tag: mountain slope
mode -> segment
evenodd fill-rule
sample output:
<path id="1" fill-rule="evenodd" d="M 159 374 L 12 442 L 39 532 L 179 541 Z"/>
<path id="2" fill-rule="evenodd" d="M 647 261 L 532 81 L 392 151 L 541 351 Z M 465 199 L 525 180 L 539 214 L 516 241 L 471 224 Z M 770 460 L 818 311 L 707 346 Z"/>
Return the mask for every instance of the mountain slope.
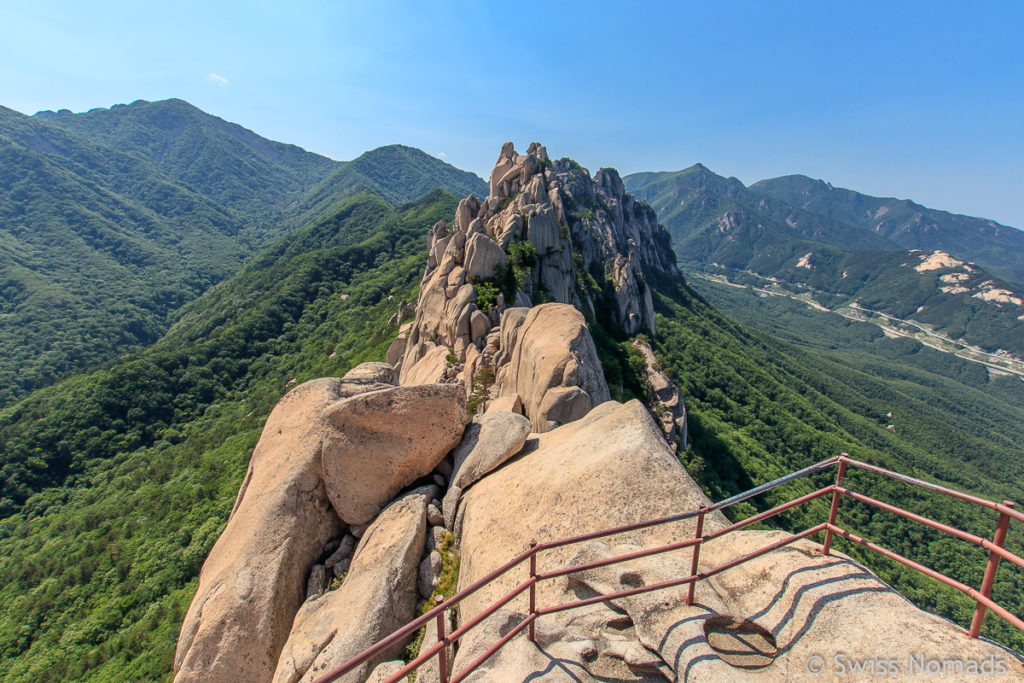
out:
<path id="1" fill-rule="evenodd" d="M 905 249 L 943 250 L 962 260 L 976 262 L 997 276 L 1024 284 L 1024 232 L 986 219 L 970 217 L 927 208 L 909 200 L 873 197 L 800 175 L 791 175 L 761 181 L 750 186 L 751 192 L 778 199 L 796 207 L 855 226 L 864 231 L 882 235 Z"/>
<path id="2" fill-rule="evenodd" d="M 0 404 L 90 363 L 103 361 L 128 349 L 153 342 L 163 330 L 168 313 L 242 265 L 245 249 L 236 237 L 244 224 L 230 211 L 174 181 L 147 162 L 114 151 L 49 124 L 4 109 L 0 111 L 0 316 Z"/>
<path id="3" fill-rule="evenodd" d="M 207 114 L 179 99 L 156 102 L 139 102 L 80 114 L 44 112 L 31 118 L 0 106 L 0 327 L 0 406 L 75 371 L 151 344 L 167 329 L 181 306 L 233 273 L 262 246 L 316 218 L 346 197 L 369 187 L 396 205 L 418 200 L 438 188 L 456 192 L 479 191 L 482 181 L 418 150 L 397 145 L 372 151 L 349 163 L 336 162 L 293 146 L 267 140 L 246 129 Z"/>
<path id="4" fill-rule="evenodd" d="M 178 326 L 152 348 L 96 372 L 73 377 L 0 411 L 0 443 L 4 443 L 0 539 L 0 679 L 7 681 L 52 680 L 160 680 L 168 677 L 176 638 L 202 562 L 223 527 L 265 418 L 281 395 L 295 383 L 321 376 L 339 375 L 358 362 L 382 358 L 397 329 L 387 324 L 402 299 L 411 299 L 426 255 L 422 236 L 428 226 L 455 211 L 454 197 L 436 192 L 419 203 L 395 210 L 373 195 L 357 195 L 329 215 L 273 245 L 239 273 L 194 301 Z"/>
<path id="5" fill-rule="evenodd" d="M 745 268 L 763 254 L 795 240 L 859 249 L 877 249 L 896 248 L 895 244 L 880 236 L 856 230 L 838 220 L 825 219 L 782 202 L 753 193 L 734 178 L 725 179 L 699 164 L 678 172 L 632 174 L 623 179 L 628 190 L 651 205 L 673 238 L 673 246 L 681 263 L 717 263 L 730 268 Z"/>
<path id="6" fill-rule="evenodd" d="M 680 262 L 694 271 L 723 274 L 737 283 L 779 286 L 798 292 L 811 292 L 818 302 L 829 307 L 858 306 L 925 324 L 959 342 L 979 347 L 991 353 L 1004 349 L 1019 357 L 1024 354 L 1024 296 L 1020 288 L 989 274 L 983 266 L 959 260 L 937 248 L 958 233 L 962 242 L 973 242 L 978 253 L 1007 251 L 1003 260 L 1024 259 L 1024 249 L 1010 250 L 1016 239 L 1024 246 L 1024 233 L 989 222 L 935 212 L 913 204 L 916 213 L 909 215 L 906 202 L 892 204 L 844 190 L 835 190 L 836 201 L 829 205 L 816 190 L 782 191 L 804 187 L 800 176 L 761 182 L 747 189 L 736 178 L 725 179 L 698 165 L 676 173 L 639 173 L 625 178 L 627 186 L 652 203 L 671 234 Z M 858 211 L 879 216 L 874 229 L 869 229 Z M 903 243 L 927 244 L 926 251 L 907 251 Z M 820 181 L 813 187 L 823 187 L 828 200 L 832 191 Z M 899 224 L 881 230 L 890 217 Z M 806 200 L 797 205 L 787 203 L 795 199 Z M 940 221 L 922 226 L 924 220 Z"/>
<path id="7" fill-rule="evenodd" d="M 686 398 L 691 444 L 680 458 L 713 499 L 724 498 L 841 452 L 927 480 L 942 482 L 993 499 L 1020 499 L 1024 493 L 1024 451 L 1021 446 L 1024 403 L 1018 390 L 1001 398 L 933 376 L 904 370 L 893 376 L 832 359 L 805 347 L 796 347 L 726 319 L 680 283 L 662 279 L 652 283 L 660 331 L 654 348 Z M 970 585 L 979 585 L 987 552 L 853 501 L 844 500 L 839 523 L 869 539 Z M 994 532 L 996 516 L 936 494 L 924 494 L 879 476 L 851 472 L 850 488 L 898 505 L 913 496 L 913 511 L 988 538 Z M 871 567 L 895 588 L 921 606 L 965 624 L 970 621 L 974 603 L 955 591 L 841 540 L 838 547 Z M 829 475 L 780 488 L 731 514 L 740 517 L 771 507 L 830 483 Z M 785 512 L 774 525 L 790 530 L 804 530 L 828 517 L 827 501 Z M 1001 572 L 997 599 L 1011 606 L 1024 589 L 1024 571 Z M 985 625 L 987 635 L 1020 650 L 1024 636 L 1004 622 L 990 618 Z M 1024 553 L 1019 536 L 1009 543 Z"/>
<path id="8" fill-rule="evenodd" d="M 155 102 L 139 101 L 106 109 L 94 109 L 82 114 L 62 113 L 42 116 L 48 124 L 61 127 L 112 149 L 149 162 L 180 183 L 222 205 L 244 215 L 256 215 L 270 207 L 286 204 L 337 169 L 341 163 L 291 145 L 270 141 L 249 130 L 206 113 L 179 98 Z"/>
<path id="9" fill-rule="evenodd" d="M 471 194 L 483 197 L 487 194 L 487 185 L 475 174 L 460 170 L 415 148 L 399 145 L 389 145 L 372 150 L 343 165 L 312 189 L 294 206 L 289 214 L 307 219 L 323 212 L 339 198 L 364 190 L 372 191 L 396 206 L 420 199 L 436 189 L 441 189 L 459 197 Z"/>
<path id="10" fill-rule="evenodd" d="M 337 375 L 361 360 L 380 360 L 397 330 L 386 323 L 402 299 L 412 300 L 426 255 L 424 233 L 438 220 L 451 218 L 457 203 L 449 196 L 436 194 L 417 204 L 394 210 L 370 194 L 354 197 L 263 252 L 236 275 L 189 305 L 173 329 L 156 346 L 95 373 L 72 378 L 0 411 L 0 442 L 5 443 L 3 519 L 0 527 L 0 677 L 12 681 L 51 679 L 123 680 L 168 678 L 177 634 L 200 567 L 231 510 L 248 458 L 269 409 L 293 384 L 316 376 Z M 691 446 L 679 457 L 715 499 L 841 451 L 992 496 L 1021 497 L 1024 456 L 1019 447 L 1024 409 L 1002 400 L 980 417 L 959 405 L 943 384 L 932 390 L 877 379 L 733 323 L 711 308 L 677 277 L 649 277 L 658 316 L 656 350 L 683 390 L 689 410 Z M 985 559 L 856 508 L 843 508 L 854 528 L 887 538 L 895 549 L 972 583 Z M 883 576 L 922 603 L 959 618 L 970 609 L 964 599 L 875 561 Z M 1005 601 L 1024 590 L 1020 576 L 1002 573 L 996 596 Z M 921 501 L 929 515 L 948 522 L 960 512 L 928 497 Z M 783 515 L 780 525 L 797 526 L 824 513 L 820 506 Z M 987 536 L 986 522 L 968 512 L 954 521 Z M 886 430 L 885 413 L 896 408 L 907 432 Z M 871 493 L 898 499 L 898 488 L 869 481 Z M 997 621 L 989 619 L 985 633 L 1016 643 Z M 614 347 L 614 331 L 594 326 L 595 335 Z"/>

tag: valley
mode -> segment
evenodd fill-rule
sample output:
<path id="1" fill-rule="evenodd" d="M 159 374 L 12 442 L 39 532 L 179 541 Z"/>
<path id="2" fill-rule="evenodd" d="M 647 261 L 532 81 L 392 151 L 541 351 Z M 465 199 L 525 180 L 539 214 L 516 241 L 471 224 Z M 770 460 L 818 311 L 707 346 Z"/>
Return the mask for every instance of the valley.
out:
<path id="1" fill-rule="evenodd" d="M 817 300 L 834 297 L 834 293 L 817 291 L 805 286 L 794 287 L 773 277 L 762 277 L 750 271 L 743 271 L 743 280 L 753 278 L 761 280 L 761 286 L 740 284 L 729 280 L 726 275 L 719 274 L 691 273 L 690 276 L 698 281 L 707 281 L 744 290 L 748 289 L 760 296 L 772 296 L 785 297 L 803 303 L 813 310 L 823 313 L 833 313 L 855 321 L 868 322 L 877 325 L 887 337 L 908 338 L 934 349 L 986 366 L 995 375 L 1015 375 L 1024 379 L 1024 358 L 1016 357 L 1005 351 L 991 353 L 958 339 L 954 339 L 939 333 L 926 324 L 907 319 L 901 319 L 883 312 L 869 309 L 854 301 L 833 309 L 820 305 Z M 697 291 L 704 291 L 698 284 Z"/>

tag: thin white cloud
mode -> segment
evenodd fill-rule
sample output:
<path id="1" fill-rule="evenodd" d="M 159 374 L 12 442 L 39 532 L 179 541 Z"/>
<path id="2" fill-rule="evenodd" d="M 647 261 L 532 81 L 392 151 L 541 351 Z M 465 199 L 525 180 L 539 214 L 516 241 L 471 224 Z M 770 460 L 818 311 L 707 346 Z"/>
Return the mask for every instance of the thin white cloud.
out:
<path id="1" fill-rule="evenodd" d="M 207 79 L 215 83 L 220 87 L 224 87 L 228 85 L 228 80 L 227 78 L 212 72 L 207 76 Z"/>
<path id="2" fill-rule="evenodd" d="M 442 159 L 446 159 L 447 157 L 446 153 L 442 152 L 438 152 L 437 156 Z"/>

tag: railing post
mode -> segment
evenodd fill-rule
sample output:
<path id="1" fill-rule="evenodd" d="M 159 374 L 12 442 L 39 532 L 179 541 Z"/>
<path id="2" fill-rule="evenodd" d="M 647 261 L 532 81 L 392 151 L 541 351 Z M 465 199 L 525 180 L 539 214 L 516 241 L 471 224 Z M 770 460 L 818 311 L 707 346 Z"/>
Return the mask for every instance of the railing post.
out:
<path id="1" fill-rule="evenodd" d="M 532 619 L 528 627 L 528 638 L 531 642 L 535 642 L 536 603 L 536 581 L 529 586 L 529 615 Z M 534 551 L 530 556 L 530 579 L 536 578 L 536 551 L 537 541 L 533 539 L 530 543 L 530 548 Z"/>
<path id="2" fill-rule="evenodd" d="M 991 550 L 980 592 L 986 599 L 990 597 L 997 569 L 1002 557 Z M 977 601 L 968 637 L 975 638 L 979 636 L 987 608 L 982 602 Z M 993 544 L 999 548 L 1003 547 L 1007 533 L 1010 517 L 1006 512 L 1001 512 L 993 540 Z M 1015 506 L 1014 502 L 1004 501 L 1003 505 L 1010 508 Z"/>
<path id="3" fill-rule="evenodd" d="M 831 526 L 835 525 L 841 493 L 834 489 L 828 522 L 830 526 L 826 530 L 826 534 L 823 549 L 823 555 L 829 555 L 833 537 L 833 533 Z M 839 462 L 835 486 L 838 487 L 842 485 L 845 476 L 847 465 L 846 460 L 840 459 Z M 842 453 L 841 457 L 848 457 L 848 453 Z"/>
<path id="4" fill-rule="evenodd" d="M 703 526 L 706 509 L 706 505 L 701 505 L 697 518 L 695 536 L 697 543 L 693 546 L 691 570 L 691 576 L 696 576 L 697 574 L 700 548 L 702 543 Z M 694 603 L 694 596 L 697 579 L 693 579 L 688 586 L 688 595 L 686 600 L 686 604 L 691 607 Z"/>
<path id="5" fill-rule="evenodd" d="M 438 651 L 439 663 L 439 671 L 440 683 L 448 683 L 449 679 L 448 670 L 447 651 L 447 647 L 443 647 Z M 448 609 L 444 609 L 436 615 L 437 637 L 438 642 L 441 643 L 446 639 L 446 629 L 445 620 Z M 437 595 L 435 598 L 436 605 L 441 606 L 444 601 L 444 595 Z"/>

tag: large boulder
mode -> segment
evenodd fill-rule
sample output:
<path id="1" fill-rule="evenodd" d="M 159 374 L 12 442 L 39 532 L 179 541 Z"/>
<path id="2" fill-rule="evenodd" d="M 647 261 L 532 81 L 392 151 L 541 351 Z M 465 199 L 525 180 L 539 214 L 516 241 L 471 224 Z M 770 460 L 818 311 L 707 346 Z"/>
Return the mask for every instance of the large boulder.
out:
<path id="1" fill-rule="evenodd" d="M 334 509 L 344 522 L 353 525 L 368 523 L 396 493 L 419 478 L 430 473 L 459 441 L 468 419 L 465 407 L 465 391 L 461 385 L 432 384 L 391 388 L 360 395 L 334 403 L 324 410 L 321 422 L 323 431 L 322 468 L 327 494 Z"/>
<path id="2" fill-rule="evenodd" d="M 320 453 L 323 434 L 322 412 L 341 397 L 344 382 L 337 378 L 310 380 L 289 392 L 271 412 L 251 459 L 247 474 L 226 527 L 201 569 L 198 590 L 184 619 L 175 656 L 176 681 L 269 681 L 294 616 L 304 599 L 308 570 L 327 542 L 341 531 L 341 522 L 331 507 L 321 474 Z"/>
<path id="3" fill-rule="evenodd" d="M 426 509 L 430 499 L 429 490 L 419 489 L 400 498 L 384 509 L 363 535 L 352 561 L 347 577 L 339 588 L 305 603 L 296 617 L 272 679 L 277 683 L 291 683 L 312 680 L 343 663 L 414 618 L 418 561 L 424 545 L 426 528 Z M 406 643 L 400 641 L 337 680 L 355 683 L 365 681 L 378 663 L 397 658 Z"/>
<path id="4" fill-rule="evenodd" d="M 522 448 L 531 430 L 531 422 L 522 415 L 506 412 L 491 412 L 475 417 L 464 433 L 462 440 L 454 452 L 454 469 L 450 485 L 465 489 L 502 464 Z"/>
<path id="5" fill-rule="evenodd" d="M 580 418 L 594 406 L 609 400 L 610 395 L 596 350 L 582 314 L 571 305 L 551 303 L 533 307 L 523 314 L 521 310 L 509 309 L 502 321 L 501 336 L 504 348 L 512 348 L 506 365 L 499 370 L 497 396 L 517 395 L 522 398 L 525 413 L 536 432 L 545 432 L 557 426 Z"/>
<path id="6" fill-rule="evenodd" d="M 474 276 L 484 279 L 493 278 L 496 274 L 499 266 L 504 264 L 507 258 L 505 253 L 499 245 L 486 234 L 477 232 L 469 237 L 466 244 L 465 271 L 467 277 Z"/>
<path id="7" fill-rule="evenodd" d="M 634 400 L 624 405 L 609 401 L 593 409 L 582 419 L 529 439 L 523 453 L 484 477 L 463 493 L 461 536 L 460 589 L 472 584 L 529 546 L 530 540 L 553 540 L 693 509 L 709 502 L 672 453 L 643 405 Z M 545 653 L 559 657 L 576 675 L 587 675 L 591 648 L 600 653 L 600 634 L 616 616 L 600 605 L 592 609 L 553 614 L 546 619 L 548 630 L 565 630 L 554 650 L 545 645 Z M 482 680 L 523 680 L 544 670 L 548 656 L 533 656 L 534 646 L 517 637 L 518 644 L 493 665 Z M 694 535 L 693 519 L 617 536 L 616 542 L 651 547 Z M 512 571 L 464 600 L 459 607 L 464 620 L 473 617 L 524 579 L 522 571 Z M 537 590 L 538 605 L 549 606 L 578 599 L 583 593 L 566 578 L 540 583 Z M 455 670 L 488 647 L 487 638 L 506 630 L 508 626 L 486 625 L 472 631 L 460 645 Z M 570 565 L 580 548 L 571 546 L 547 551 L 538 556 L 538 570 L 544 571 Z M 709 531 L 725 525 L 725 517 L 712 513 L 704 524 Z M 509 605 L 520 611 L 524 603 L 515 601 Z M 676 551 L 688 563 L 691 555 Z"/>

